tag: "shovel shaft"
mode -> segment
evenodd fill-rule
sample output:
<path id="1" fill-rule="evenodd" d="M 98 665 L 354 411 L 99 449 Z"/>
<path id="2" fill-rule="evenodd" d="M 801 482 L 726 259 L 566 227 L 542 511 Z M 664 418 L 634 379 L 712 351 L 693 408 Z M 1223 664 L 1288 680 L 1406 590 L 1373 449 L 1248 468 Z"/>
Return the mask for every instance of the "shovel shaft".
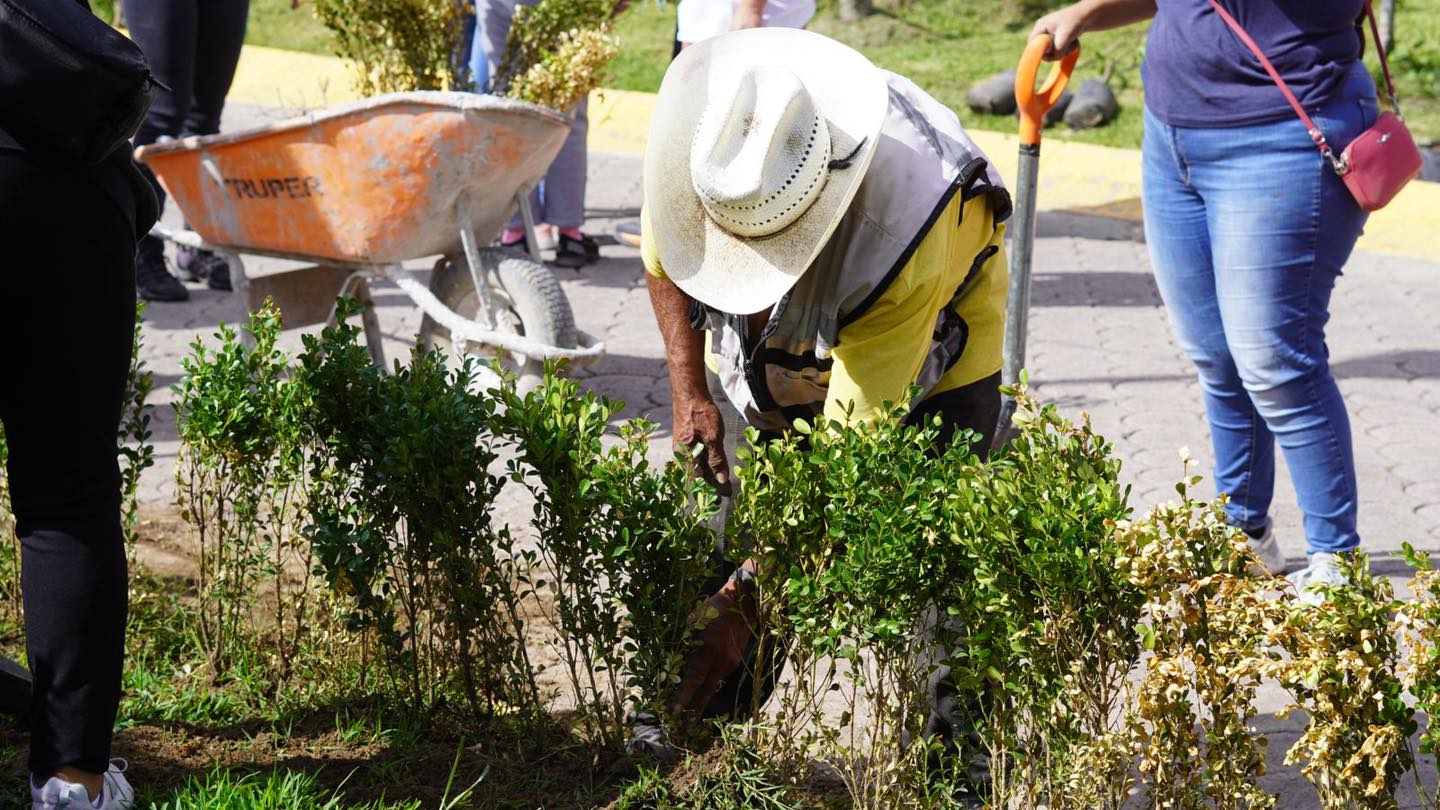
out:
<path id="1" fill-rule="evenodd" d="M 1005 385 L 1014 385 L 1018 380 L 1026 360 L 1028 318 L 1031 294 L 1032 257 L 1036 223 L 1035 210 L 1037 190 L 1039 146 L 1022 146 L 1019 161 L 1012 235 L 1012 248 L 1004 343 L 1005 348 L 1002 380 Z"/>
<path id="2" fill-rule="evenodd" d="M 1036 219 L 1035 214 L 1038 175 L 1039 145 L 1021 145 L 1014 199 L 1015 207 L 1012 219 L 1010 272 L 1004 338 L 1004 351 L 1002 371 L 1002 385 L 1013 386 L 1018 382 L 1025 366 L 1028 331 L 1028 318 L 1031 294 L 1031 271 Z M 1015 398 L 1004 396 L 993 445 L 998 447 L 1009 441 L 1013 430 L 1012 419 L 1016 409 Z"/>
<path id="3" fill-rule="evenodd" d="M 1012 249 L 1004 340 L 1002 384 L 1012 386 L 1018 383 L 1025 366 L 1028 334 L 1028 318 L 1031 294 L 1031 270 L 1036 221 L 1036 207 L 1041 134 L 1044 115 L 1058 101 L 1065 89 L 1079 55 L 1078 44 L 1054 64 L 1040 88 L 1035 87 L 1040 65 L 1051 49 L 1051 37 L 1043 34 L 1030 39 L 1017 67 L 1016 94 L 1021 119 L 1018 171 L 1013 197 L 1014 203 L 1011 230 Z M 1013 430 L 1012 419 L 1017 405 L 1012 397 L 1004 396 L 992 447 L 998 447 L 1009 441 Z"/>

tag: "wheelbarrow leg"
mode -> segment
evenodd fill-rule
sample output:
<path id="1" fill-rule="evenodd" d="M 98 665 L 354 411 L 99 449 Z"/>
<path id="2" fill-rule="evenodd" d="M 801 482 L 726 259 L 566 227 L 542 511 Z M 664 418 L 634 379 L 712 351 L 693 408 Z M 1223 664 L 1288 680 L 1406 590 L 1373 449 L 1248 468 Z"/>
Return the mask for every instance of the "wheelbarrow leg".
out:
<path id="1" fill-rule="evenodd" d="M 490 295 L 485 275 L 484 265 L 477 240 L 469 214 L 467 194 L 462 192 L 456 204 L 462 248 L 477 297 L 477 322 L 488 329 L 495 323 L 492 317 Z M 533 230 L 527 227 L 527 238 L 533 245 Z M 522 212 L 528 209 L 523 196 L 521 200 Z"/>
<path id="2" fill-rule="evenodd" d="M 353 297 L 361 306 L 361 320 L 368 351 L 373 362 L 383 370 L 387 368 L 383 347 L 383 338 L 375 309 L 373 298 L 370 292 L 367 278 L 363 272 L 356 272 L 346 282 L 339 295 Z"/>
<path id="3" fill-rule="evenodd" d="M 531 188 L 527 186 L 520 189 L 516 196 L 525 234 L 526 242 L 530 255 L 535 262 L 543 264 L 535 229 L 534 215 L 530 208 L 528 201 Z"/>

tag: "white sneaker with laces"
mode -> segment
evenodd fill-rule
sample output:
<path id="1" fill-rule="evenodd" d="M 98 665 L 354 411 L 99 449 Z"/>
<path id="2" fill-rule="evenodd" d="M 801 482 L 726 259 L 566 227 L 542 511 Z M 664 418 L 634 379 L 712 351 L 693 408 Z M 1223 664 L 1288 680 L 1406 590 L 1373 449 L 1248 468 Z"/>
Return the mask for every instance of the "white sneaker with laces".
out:
<path id="1" fill-rule="evenodd" d="M 1336 553 L 1315 552 L 1310 554 L 1307 567 L 1290 575 L 1289 580 L 1295 586 L 1300 602 L 1311 607 L 1323 605 L 1326 600 L 1325 594 L 1316 586 L 1345 587 L 1351 583 L 1341 568 L 1342 556 Z"/>
<path id="2" fill-rule="evenodd" d="M 1266 573 L 1277 576 L 1286 572 L 1286 558 L 1279 547 L 1273 528 L 1273 522 L 1267 521 L 1263 534 L 1259 538 L 1249 537 L 1247 532 L 1247 543 L 1260 564 L 1264 567 L 1265 571 L 1259 570 L 1259 566 L 1252 565 L 1249 572 L 1253 576 L 1262 576 Z"/>
<path id="3" fill-rule="evenodd" d="M 98 810 L 130 810 L 134 805 L 134 791 L 123 774 L 128 764 L 122 759 L 114 759 L 104 775 L 101 796 L 92 801 L 83 785 L 66 781 L 57 776 L 49 778 L 43 785 L 37 785 L 33 774 L 30 780 L 32 797 L 32 810 L 84 810 L 89 807 Z"/>

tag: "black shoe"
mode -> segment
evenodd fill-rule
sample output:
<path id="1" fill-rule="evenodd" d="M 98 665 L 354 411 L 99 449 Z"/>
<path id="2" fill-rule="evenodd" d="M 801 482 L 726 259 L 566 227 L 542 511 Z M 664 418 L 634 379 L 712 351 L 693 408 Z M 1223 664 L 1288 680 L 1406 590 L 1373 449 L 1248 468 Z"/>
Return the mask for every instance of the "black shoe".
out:
<path id="1" fill-rule="evenodd" d="M 580 240 L 574 239 L 562 233 L 559 235 L 555 258 L 553 263 L 561 267 L 576 269 L 595 262 L 599 260 L 599 244 L 592 238 L 583 234 Z"/>
<path id="2" fill-rule="evenodd" d="M 527 238 L 522 236 L 515 240 L 507 242 L 502 240 L 496 240 L 495 244 L 502 248 L 512 250 L 523 254 L 527 257 L 531 255 Z"/>
<path id="3" fill-rule="evenodd" d="M 154 302 L 181 302 L 189 299 L 189 292 L 181 282 L 169 273 L 162 258 L 145 257 L 137 260 L 136 275 L 137 294 L 144 300 Z"/>
<path id="4" fill-rule="evenodd" d="M 221 291 L 232 291 L 228 264 L 224 259 L 210 251 L 183 247 L 177 248 L 177 267 L 185 281 L 205 281 L 210 289 Z"/>

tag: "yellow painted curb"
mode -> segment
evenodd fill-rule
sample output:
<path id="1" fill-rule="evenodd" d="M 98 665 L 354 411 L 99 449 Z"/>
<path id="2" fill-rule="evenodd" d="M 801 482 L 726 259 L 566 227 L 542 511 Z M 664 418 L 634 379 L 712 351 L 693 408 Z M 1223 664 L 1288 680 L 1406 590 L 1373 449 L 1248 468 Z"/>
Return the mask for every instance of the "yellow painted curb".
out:
<path id="1" fill-rule="evenodd" d="M 335 57 L 303 53 L 247 44 L 242 51 L 228 100 L 248 104 L 310 109 L 349 102 L 361 98 L 354 88 L 352 68 L 346 61 Z"/>
<path id="2" fill-rule="evenodd" d="M 1043 145 L 1037 202 L 1041 210 L 1070 211 L 1133 221 L 1140 221 L 1140 151 L 1114 148 L 1052 138 Z M 229 99 L 237 102 L 270 106 L 314 108 L 356 100 L 350 65 L 337 58 L 246 45 L 243 52 Z M 1412 183 L 1387 208 L 1372 215 L 1356 249 L 1433 260 L 1440 252 L 1440 183 Z M 651 93 L 601 89 L 590 97 L 588 144 L 591 150 L 643 155 L 656 97 Z M 1006 178 L 1015 178 L 1019 138 L 1012 134 L 972 130 L 971 135 Z"/>

